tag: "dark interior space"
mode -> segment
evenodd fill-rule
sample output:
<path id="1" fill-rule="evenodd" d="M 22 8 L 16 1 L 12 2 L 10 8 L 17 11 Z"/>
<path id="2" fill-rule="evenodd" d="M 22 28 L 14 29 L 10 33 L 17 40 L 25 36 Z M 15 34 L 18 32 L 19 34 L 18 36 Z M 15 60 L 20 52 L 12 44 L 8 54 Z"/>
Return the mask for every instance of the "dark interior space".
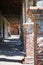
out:
<path id="1" fill-rule="evenodd" d="M 9 39 L 5 38 L 6 35 L 7 37 L 8 31 L 9 30 L 11 30 L 7 27 L 10 27 L 10 24 L 13 31 L 14 33 L 16 29 L 17 32 L 16 28 L 20 28 L 18 27 L 21 26 L 21 20 L 22 16 L 21 18 L 22 14 L 22 0 L 0 0 L 0 14 L 1 12 L 0 17 L 2 16 L 1 20 L 2 18 L 2 22 L 0 19 L 1 23 L 0 24 L 3 24 L 1 25 L 0 26 L 2 27 L 1 30 L 2 32 L 0 34 L 0 38 L 1 38 L 0 41 L 0 55 L 6 56 L 5 57 L 1 59 L 0 57 L 0 61 L 4 61 L 7 62 L 5 61 L 10 62 L 17 62 L 15 61 L 20 62 L 22 61 L 24 57 L 24 50 L 23 52 L 24 46 L 22 38 L 21 40 L 22 33 L 19 39 Z M 16 56 L 18 56 L 22 57 L 23 55 L 23 58 L 20 60 L 11 59 L 7 59 L 7 57 L 12 57 L 12 58 Z M 11 36 L 9 34 L 8 38 Z M 4 42 L 5 39 L 7 42 Z M 19 33 L 18 37 L 20 35 Z M 3 19 L 4 19 L 4 20 L 3 21 Z M 23 22 L 22 21 L 22 23 L 23 23 Z M 15 27 L 14 28 L 14 26 L 15 26 Z M 10 32 L 11 34 L 11 31 Z M 16 35 L 17 35 L 17 34 L 16 33 Z M 2 36 L 3 37 L 1 37 L 1 36 Z"/>
<path id="2" fill-rule="evenodd" d="M 0 0 L 0 9 L 1 13 L 5 15 L 6 14 L 11 14 L 16 15 L 20 15 L 22 10 L 22 0 Z"/>

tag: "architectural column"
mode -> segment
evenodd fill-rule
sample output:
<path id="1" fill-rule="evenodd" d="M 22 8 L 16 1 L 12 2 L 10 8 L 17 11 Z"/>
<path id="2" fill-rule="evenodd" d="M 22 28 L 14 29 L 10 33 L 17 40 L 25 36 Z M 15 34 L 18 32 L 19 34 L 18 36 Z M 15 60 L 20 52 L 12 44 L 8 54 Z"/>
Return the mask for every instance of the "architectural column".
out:
<path id="1" fill-rule="evenodd" d="M 1 28 L 0 33 L 1 33 L 0 38 L 3 38 L 3 22 L 2 15 L 0 15 L 1 20 L 0 23 L 1 27 L 0 28 Z"/>
<path id="2" fill-rule="evenodd" d="M 25 59 L 25 63 L 34 64 L 34 40 L 33 42 L 34 34 L 34 23 L 31 19 L 31 17 L 30 19 L 27 13 L 29 7 L 28 4 L 28 0 L 25 0 L 25 21 L 27 21 L 23 24 L 24 28 L 24 36 L 25 34 L 24 38 L 25 44 L 26 54 Z M 33 13 L 29 12 L 32 13 L 30 15 Z"/>
<path id="3" fill-rule="evenodd" d="M 27 12 L 29 7 L 28 2 L 28 0 L 25 0 L 25 19 L 27 23 L 27 19 L 28 17 Z"/>
<path id="4" fill-rule="evenodd" d="M 34 51 L 32 50 L 34 50 L 33 46 L 34 46 L 33 42 L 34 44 L 33 39 L 34 34 L 33 30 L 34 32 L 33 26 L 34 28 L 34 25 L 30 19 L 27 13 L 29 7 L 28 4 L 28 0 L 25 0 L 25 8 L 24 6 L 25 10 L 25 23 L 23 24 L 24 34 L 24 39 L 25 49 L 26 55 L 24 61 L 24 63 L 29 63 L 29 64 L 34 62 L 33 58 L 34 60 Z"/>
<path id="5" fill-rule="evenodd" d="M 2 21 L 3 19 L 2 24 L 3 24 L 2 26 L 3 32 L 2 30 L 3 36 L 3 38 L 8 38 L 8 22 L 6 18 L 2 16 Z"/>
<path id="6" fill-rule="evenodd" d="M 23 23 L 25 23 L 25 7 L 24 2 L 23 0 L 22 7 L 22 11 L 23 19 Z"/>
<path id="7" fill-rule="evenodd" d="M 22 5 L 23 9 L 22 8 L 23 16 L 23 23 L 26 23 L 27 18 L 27 14 L 28 8 L 29 7 L 28 4 L 28 0 L 24 0 Z"/>

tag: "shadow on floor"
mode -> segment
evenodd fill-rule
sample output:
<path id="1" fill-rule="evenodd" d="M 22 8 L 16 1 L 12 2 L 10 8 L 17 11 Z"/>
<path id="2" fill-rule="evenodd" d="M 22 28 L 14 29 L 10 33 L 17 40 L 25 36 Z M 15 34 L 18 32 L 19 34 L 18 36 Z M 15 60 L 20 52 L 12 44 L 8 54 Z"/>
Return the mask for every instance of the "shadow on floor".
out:
<path id="1" fill-rule="evenodd" d="M 15 59 L 17 60 L 13 59 L 11 59 L 12 57 L 18 56 L 24 56 L 25 55 L 24 51 L 22 51 L 17 48 L 15 48 L 15 46 L 3 44 L 4 43 L 0 43 L 0 61 L 9 62 L 18 62 L 22 63 L 23 58 L 22 60 Z M 7 59 L 6 57 L 11 57 L 10 59 Z M 3 57 L 3 56 L 7 56 L 4 58 Z M 1 59 L 1 57 L 2 57 L 2 58 Z"/>
<path id="2" fill-rule="evenodd" d="M 21 51 L 18 47 L 19 46 L 15 46 L 3 44 L 0 43 L 0 55 L 12 56 L 16 56 L 14 55 L 19 56 L 25 55 L 24 54 L 23 50 Z M 23 49 L 22 46 L 20 46 L 22 49 Z"/>
<path id="3" fill-rule="evenodd" d="M 17 62 L 22 63 L 22 61 L 20 60 L 14 60 L 2 58 L 0 58 L 0 61 L 9 62 Z"/>

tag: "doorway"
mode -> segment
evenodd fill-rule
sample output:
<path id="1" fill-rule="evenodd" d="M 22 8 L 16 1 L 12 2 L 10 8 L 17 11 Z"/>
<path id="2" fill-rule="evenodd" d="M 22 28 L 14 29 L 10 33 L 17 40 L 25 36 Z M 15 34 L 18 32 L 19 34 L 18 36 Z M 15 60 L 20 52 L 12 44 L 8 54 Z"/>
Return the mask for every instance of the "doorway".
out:
<path id="1" fill-rule="evenodd" d="M 14 45 L 14 44 L 17 45 L 15 44 L 19 45 L 23 45 L 23 31 L 22 26 L 23 22 L 22 17 L 22 0 L 19 0 L 15 1 L 17 0 L 13 1 L 15 0 L 10 1 L 12 0 L 6 0 L 8 1 L 4 0 L 3 1 L 2 0 L 0 4 L 2 7 L 1 8 L 1 12 L 3 16 L 2 19 L 4 19 L 4 25 L 2 25 L 3 27 L 3 37 L 4 35 L 3 41 L 4 43 L 9 44 L 9 43 Z M 13 43 L 15 42 L 16 42 L 18 43 Z M 12 43 L 11 43 L 11 42 L 12 42 Z"/>

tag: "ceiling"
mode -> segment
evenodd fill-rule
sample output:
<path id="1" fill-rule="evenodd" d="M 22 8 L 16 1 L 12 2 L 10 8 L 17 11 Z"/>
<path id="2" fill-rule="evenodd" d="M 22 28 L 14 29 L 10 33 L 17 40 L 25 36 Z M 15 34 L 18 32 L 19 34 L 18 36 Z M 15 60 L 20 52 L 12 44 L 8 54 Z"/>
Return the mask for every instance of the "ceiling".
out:
<path id="1" fill-rule="evenodd" d="M 20 15 L 22 10 L 22 0 L 1 0 L 0 3 L 0 10 L 2 14 L 11 14 Z"/>

